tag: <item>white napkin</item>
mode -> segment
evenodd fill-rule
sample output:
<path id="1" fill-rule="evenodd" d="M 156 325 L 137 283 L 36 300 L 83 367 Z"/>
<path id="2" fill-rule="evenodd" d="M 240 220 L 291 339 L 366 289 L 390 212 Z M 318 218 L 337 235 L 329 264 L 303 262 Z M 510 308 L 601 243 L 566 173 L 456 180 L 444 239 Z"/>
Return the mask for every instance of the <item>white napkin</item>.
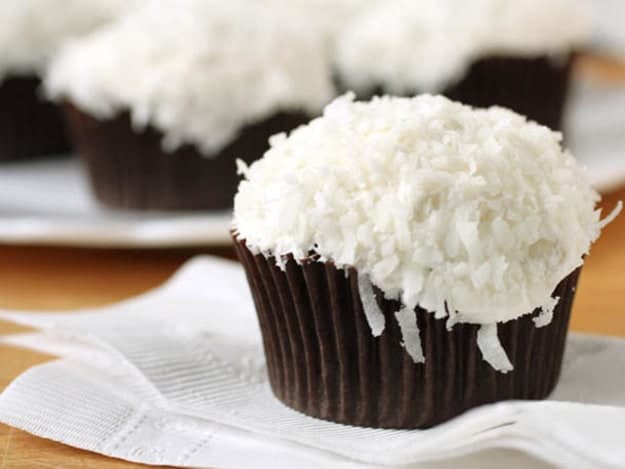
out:
<path id="1" fill-rule="evenodd" d="M 418 464 L 466 455 L 490 448 L 515 448 L 562 467 L 625 467 L 625 341 L 576 335 L 569 340 L 562 379 L 550 402 L 507 402 L 482 407 L 428 431 L 402 431 L 355 428 L 312 419 L 287 408 L 272 397 L 267 381 L 257 321 L 242 268 L 233 263 L 204 256 L 188 263 L 166 285 L 140 297 L 108 307 L 64 314 L 0 311 L 0 319 L 38 328 L 37 332 L 0 337 L 0 341 L 57 355 L 63 358 L 32 368 L 19 377 L 0 395 L 0 422 L 76 447 L 135 462 L 192 467 L 354 468 L 390 466 L 426 467 Z M 511 453 L 490 452 L 486 454 L 494 468 L 504 457 L 506 466 L 514 468 Z M 463 459 L 462 467 L 487 467 L 482 458 Z"/>

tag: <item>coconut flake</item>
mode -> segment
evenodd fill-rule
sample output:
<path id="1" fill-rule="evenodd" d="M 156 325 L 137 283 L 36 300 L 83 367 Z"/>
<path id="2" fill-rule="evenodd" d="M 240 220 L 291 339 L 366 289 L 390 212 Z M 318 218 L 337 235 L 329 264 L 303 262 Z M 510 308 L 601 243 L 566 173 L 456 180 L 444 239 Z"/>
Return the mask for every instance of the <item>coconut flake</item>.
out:
<path id="1" fill-rule="evenodd" d="M 623 202 L 619 200 L 616 206 L 611 212 L 609 215 L 599 222 L 599 228 L 602 229 L 613 221 L 621 212 L 623 208 Z"/>
<path id="2" fill-rule="evenodd" d="M 359 293 L 365 316 L 374 337 L 380 336 L 384 330 L 385 326 L 385 318 L 377 302 L 373 288 L 373 286 L 368 276 L 364 275 L 358 275 L 358 285 Z"/>
<path id="3" fill-rule="evenodd" d="M 424 363 L 425 359 L 423 351 L 417 319 L 417 311 L 404 307 L 395 313 L 396 319 L 401 331 L 402 336 L 402 340 L 401 344 L 415 363 Z"/>
<path id="4" fill-rule="evenodd" d="M 497 324 L 484 324 L 479 328 L 477 335 L 477 344 L 481 352 L 483 359 L 488 363 L 496 370 L 504 374 L 513 370 L 513 366 L 509 360 L 507 355 L 501 344 L 497 334 Z"/>
<path id="5" fill-rule="evenodd" d="M 533 318 L 534 323 L 536 328 L 541 328 L 549 325 L 552 321 L 555 309 L 561 297 L 553 297 L 551 301 L 541 307 L 541 312 L 538 317 Z"/>
<path id="6" fill-rule="evenodd" d="M 446 322 L 446 330 L 451 331 L 456 324 L 460 322 L 461 322 L 461 315 L 454 309 L 449 307 L 449 304 L 448 307 L 448 316 Z"/>
<path id="7" fill-rule="evenodd" d="M 249 168 L 246 162 L 238 158 L 235 160 L 237 176 L 238 175 L 246 177 L 247 173 L 247 172 Z"/>

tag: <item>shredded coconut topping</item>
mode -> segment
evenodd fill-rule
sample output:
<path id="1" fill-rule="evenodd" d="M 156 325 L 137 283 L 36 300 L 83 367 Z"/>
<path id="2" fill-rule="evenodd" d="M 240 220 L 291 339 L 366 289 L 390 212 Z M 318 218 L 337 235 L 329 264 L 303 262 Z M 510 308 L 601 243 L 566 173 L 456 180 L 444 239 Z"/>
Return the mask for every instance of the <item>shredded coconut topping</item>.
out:
<path id="1" fill-rule="evenodd" d="M 366 319 L 371 330 L 372 335 L 376 337 L 380 336 L 383 332 L 385 328 L 385 319 L 384 315 L 380 309 L 376 299 L 372 284 L 366 275 L 358 275 L 358 284 L 359 294 Z"/>
<path id="2" fill-rule="evenodd" d="M 547 304 L 541 306 L 541 311 L 539 315 L 533 319 L 536 328 L 540 328 L 548 326 L 552 322 L 555 308 L 561 298 L 557 297 L 558 296 L 549 299 Z"/>
<path id="3" fill-rule="evenodd" d="M 454 0 L 386 0 L 365 11 L 350 22 L 338 39 L 336 64 L 340 75 L 349 86 L 363 91 L 374 85 L 383 85 L 392 92 L 439 91 L 461 79 L 471 63 L 479 58 L 496 55 L 533 56 L 566 54 L 589 38 L 591 30 L 589 18 L 578 0 L 473 0 L 469 2 Z"/>
<path id="4" fill-rule="evenodd" d="M 41 73 L 51 57 L 63 43 L 73 38 L 77 38 L 114 19 L 128 10 L 140 0 L 61 0 L 5 0 L 0 3 L 0 79 L 7 74 L 19 74 Z"/>
<path id="5" fill-rule="evenodd" d="M 513 370 L 513 366 L 510 361 L 505 351 L 502 346 L 497 333 L 497 324 L 483 324 L 477 332 L 477 344 L 482 354 L 484 360 L 491 365 L 494 369 L 503 373 L 506 373 Z"/>
<path id="6" fill-rule="evenodd" d="M 409 311 L 419 306 L 441 318 L 451 315 L 451 324 L 458 322 L 488 324 L 511 320 L 545 305 L 556 306 L 551 295 L 558 283 L 579 266 L 601 229 L 600 211 L 594 209 L 599 197 L 572 156 L 561 148 L 561 135 L 502 108 L 474 109 L 438 96 L 423 95 L 412 99 L 383 97 L 367 103 L 355 102 L 350 94 L 331 102 L 321 117 L 287 135 L 274 136 L 267 154 L 248 168 L 241 167 L 245 175 L 235 199 L 234 226 L 252 250 L 279 257 L 291 254 L 297 259 L 305 259 L 312 250 L 340 267 L 353 267 L 383 291 L 388 299 L 399 299 Z"/>
<path id="7" fill-rule="evenodd" d="M 424 363 L 425 361 L 416 314 L 415 311 L 407 308 L 403 308 L 398 311 L 395 314 L 402 336 L 402 341 L 401 345 L 406 349 L 406 351 L 415 363 Z"/>
<path id="8" fill-rule="evenodd" d="M 314 29 L 301 27 L 288 16 L 255 0 L 182 0 L 174 2 L 167 0 L 153 0 L 143 7 L 85 40 L 67 46 L 53 63 L 46 83 L 48 94 L 56 99 L 69 98 L 80 107 L 100 118 L 108 118 L 123 110 L 130 110 L 134 125 L 140 128 L 150 124 L 165 133 L 164 148 L 173 150 L 184 143 L 194 143 L 207 156 L 211 156 L 233 140 L 242 127 L 266 118 L 279 111 L 303 111 L 315 116 L 332 97 L 331 73 L 326 52 Z"/>

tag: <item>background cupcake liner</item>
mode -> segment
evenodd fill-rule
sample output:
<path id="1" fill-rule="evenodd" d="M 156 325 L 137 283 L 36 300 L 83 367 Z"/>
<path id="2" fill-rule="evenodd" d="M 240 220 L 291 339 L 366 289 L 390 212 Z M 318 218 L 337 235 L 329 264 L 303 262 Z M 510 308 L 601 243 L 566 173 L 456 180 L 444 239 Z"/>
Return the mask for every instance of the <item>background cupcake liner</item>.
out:
<path id="1" fill-rule="evenodd" d="M 572 72 L 572 56 L 558 60 L 548 57 L 532 58 L 486 58 L 473 63 L 464 79 L 443 93 L 451 99 L 460 101 L 478 107 L 497 105 L 509 108 L 555 130 L 561 130 L 566 100 L 569 91 Z"/>
<path id="2" fill-rule="evenodd" d="M 351 425 L 385 428 L 425 428 L 443 422 L 475 406 L 505 399 L 543 399 L 552 391 L 559 377 L 570 313 L 579 269 L 564 279 L 553 294 L 560 297 L 551 325 L 537 329 L 532 319 L 538 312 L 498 325 L 499 338 L 515 370 L 504 375 L 484 361 L 476 343 L 479 325 L 456 324 L 451 331 L 446 330 L 446 320 L 436 320 L 433 315 L 418 309 L 418 321 L 426 364 L 415 364 L 401 345 L 401 332 L 393 315 L 400 307 L 399 302 L 384 299 L 380 291 L 376 289 L 377 301 L 386 318 L 386 327 L 380 338 L 373 337 L 363 311 L 358 290 L 358 274 L 353 268 L 346 274 L 331 264 L 311 261 L 298 264 L 290 257 L 283 272 L 272 258 L 252 254 L 243 241 L 235 240 L 237 254 L 245 269 L 254 299 L 262 332 L 270 382 L 275 395 L 288 406 L 310 416 Z"/>
<path id="3" fill-rule="evenodd" d="M 53 103 L 44 100 L 39 94 L 40 80 L 34 76 L 12 76 L 0 81 L 0 161 L 14 160 L 39 156 L 66 154 L 69 150 L 69 145 L 60 109 Z"/>
<path id="4" fill-rule="evenodd" d="M 132 128 L 129 112 L 123 113 L 110 120 L 98 120 L 69 103 L 64 106 L 67 121 L 80 155 L 85 162 L 94 193 L 100 202 L 110 207 L 143 210 L 221 210 L 231 208 L 240 177 L 236 174 L 235 160 L 239 158 L 249 163 L 260 157 L 268 147 L 268 140 L 271 135 L 291 129 L 308 121 L 309 117 L 296 113 L 279 113 L 259 123 L 245 127 L 239 137 L 214 157 L 209 158 L 201 155 L 194 145 L 185 145 L 171 153 L 164 152 L 161 145 L 163 134 L 152 128 L 136 133 Z"/>
<path id="5" fill-rule="evenodd" d="M 548 57 L 527 58 L 505 57 L 492 57 L 479 60 L 473 63 L 462 80 L 440 93 L 462 103 L 478 107 L 502 106 L 513 110 L 555 130 L 561 130 L 566 101 L 570 86 L 573 58 L 572 54 L 559 59 Z M 359 95 L 358 98 L 367 100 L 376 95 L 389 94 L 383 85 L 376 84 L 369 93 Z M 338 87 L 345 92 L 350 88 L 337 76 Z M 406 95 L 415 95 L 430 90 L 415 90 L 415 93 L 406 93 Z"/>

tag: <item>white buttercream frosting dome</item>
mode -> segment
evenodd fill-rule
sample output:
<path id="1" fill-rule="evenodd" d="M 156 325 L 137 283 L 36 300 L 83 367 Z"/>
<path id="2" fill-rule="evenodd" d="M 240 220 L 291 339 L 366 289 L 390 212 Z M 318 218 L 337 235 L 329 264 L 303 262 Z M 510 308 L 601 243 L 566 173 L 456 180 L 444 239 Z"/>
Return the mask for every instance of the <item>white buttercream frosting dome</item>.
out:
<path id="1" fill-rule="evenodd" d="M 418 305 L 441 318 L 451 314 L 453 322 L 488 324 L 511 320 L 541 307 L 553 308 L 551 295 L 558 283 L 582 264 L 582 260 L 605 223 L 594 206 L 600 198 L 573 157 L 561 148 L 561 135 L 504 108 L 475 109 L 438 96 L 423 95 L 415 98 L 375 98 L 370 102 L 356 102 L 347 94 L 327 106 L 323 116 L 287 135 L 274 136 L 265 157 L 242 170 L 245 176 L 235 198 L 234 227 L 252 250 L 280 257 L 291 254 L 297 259 L 307 259 L 311 250 L 340 267 L 353 267 L 391 298 L 399 299 L 410 310 Z"/>
<path id="2" fill-rule="evenodd" d="M 461 79 L 474 60 L 498 55 L 527 57 L 544 56 L 560 56 L 583 44 L 589 37 L 591 31 L 590 18 L 577 0 L 471 0 L 388 0 L 378 3 L 352 20 L 338 38 L 336 64 L 341 78 L 353 89 L 366 89 L 374 85 L 382 85 L 392 92 L 439 91 Z"/>
<path id="3" fill-rule="evenodd" d="M 46 83 L 49 94 L 56 98 L 67 98 L 84 110 L 100 118 L 110 118 L 120 111 L 129 110 L 134 124 L 140 128 L 149 124 L 163 132 L 165 149 L 172 150 L 184 143 L 193 143 L 209 157 L 232 141 L 245 125 L 255 123 L 281 111 L 302 111 L 316 116 L 332 97 L 331 71 L 322 41 L 317 38 L 315 30 L 300 27 L 290 17 L 254 0 L 187 0 L 172 2 L 163 0 L 150 2 L 147 6 L 84 40 L 68 46 L 52 64 Z"/>
<path id="4" fill-rule="evenodd" d="M 0 4 L 0 78 L 8 74 L 21 74 L 40 73 L 45 67 L 51 57 L 63 43 L 73 38 L 79 37 L 116 18 L 138 2 L 134 0 L 2 0 Z"/>
<path id="5" fill-rule="evenodd" d="M 496 323 L 508 321 L 542 308 L 544 313 L 535 320 L 538 328 L 548 324 L 558 299 L 550 297 L 558 284 L 578 267 L 603 226 L 619 213 L 620 206 L 603 222 L 595 206 L 600 196 L 592 189 L 581 167 L 561 145 L 561 135 L 503 108 L 475 109 L 438 96 L 423 95 L 415 98 L 375 98 L 370 102 L 355 102 L 349 93 L 327 106 L 323 116 L 289 134 L 275 135 L 265 156 L 248 167 L 239 164 L 244 177 L 235 198 L 234 229 L 252 251 L 275 257 L 281 266 L 289 254 L 298 260 L 308 259 L 311 251 L 340 268 L 354 268 L 358 271 L 360 296 L 373 335 L 381 335 L 385 325 L 369 282 L 381 289 L 387 299 L 399 299 L 403 306 L 396 316 L 403 333 L 406 350 L 416 362 L 424 361 L 415 322 L 409 316 L 417 305 L 452 324 L 459 322 L 482 324 L 477 341 L 485 359 L 497 369 L 505 372 L 512 368 L 498 341 Z"/>

